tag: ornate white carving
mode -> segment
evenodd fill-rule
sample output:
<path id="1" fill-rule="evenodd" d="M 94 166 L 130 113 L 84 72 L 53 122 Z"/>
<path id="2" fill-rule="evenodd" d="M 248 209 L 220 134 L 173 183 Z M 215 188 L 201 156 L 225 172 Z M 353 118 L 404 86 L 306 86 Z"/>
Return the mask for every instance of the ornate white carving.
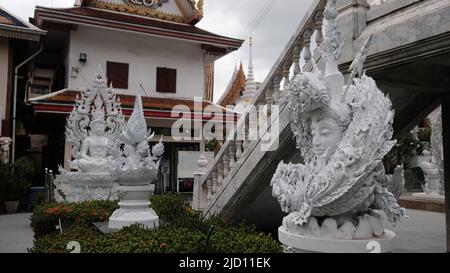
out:
<path id="1" fill-rule="evenodd" d="M 88 89 L 83 91 L 67 121 L 66 128 L 68 139 L 73 144 L 73 159 L 70 166 L 78 171 L 70 172 L 60 168 L 61 175 L 55 182 L 55 196 L 58 201 L 81 202 L 87 200 L 102 200 L 124 198 L 128 195 L 128 191 L 124 192 L 117 189 L 118 185 L 129 185 L 132 190 L 134 186 L 149 185 L 157 176 L 159 160 L 165 150 L 161 140 L 151 151 L 147 141 L 154 136 L 147 131 L 147 126 L 143 111 L 141 97 L 137 95 L 133 113 L 126 125 L 119 102 L 111 88 L 108 88 L 106 79 L 99 67 L 94 81 Z M 138 188 L 142 193 L 144 208 L 148 208 L 148 197 L 151 190 Z M 154 219 L 155 215 L 149 217 Z"/>
<path id="2" fill-rule="evenodd" d="M 388 184 L 388 188 L 389 190 L 395 197 L 398 200 L 402 194 L 405 183 L 404 176 L 404 170 L 402 165 L 398 165 L 394 170 L 394 174 L 390 175 L 386 175 Z"/>
<path id="3" fill-rule="evenodd" d="M 116 183 L 109 173 L 92 173 L 68 172 L 61 168 L 59 170 L 62 175 L 58 175 L 54 182 L 55 188 L 54 196 L 57 202 L 73 202 L 77 203 L 90 200 L 117 200 L 118 196 L 115 190 Z"/>
<path id="4" fill-rule="evenodd" d="M 9 137 L 0 137 L 0 161 L 5 164 L 9 162 L 10 146 L 10 145 L 12 141 Z M 1 127 L 1 123 L 0 125 Z"/>
<path id="5" fill-rule="evenodd" d="M 161 4 L 168 2 L 168 0 L 128 0 L 129 3 L 136 5 L 144 6 L 150 8 L 155 9 L 161 6 L 163 5 Z"/>
<path id="6" fill-rule="evenodd" d="M 66 129 L 67 139 L 72 145 L 72 155 L 75 159 L 70 163 L 70 167 L 84 173 L 103 173 L 108 172 L 108 165 L 109 157 L 117 154 L 117 140 L 125 121 L 121 111 L 120 102 L 116 101 L 116 96 L 112 89 L 108 88 L 106 79 L 99 66 L 96 77 L 91 86 L 81 93 L 81 99 L 77 96 L 74 108 L 67 121 Z"/>
<path id="7" fill-rule="evenodd" d="M 149 184 L 157 175 L 161 155 L 164 151 L 164 147 L 162 143 L 162 136 L 159 143 L 153 148 L 151 153 L 148 142 L 154 135 L 147 131 L 147 126 L 143 111 L 142 105 L 141 96 L 137 94 L 133 112 L 131 116 L 119 137 L 121 141 L 119 150 L 110 165 L 110 170 L 113 177 L 117 178 L 120 184 Z"/>
<path id="8" fill-rule="evenodd" d="M 419 163 L 421 168 L 425 174 L 425 184 L 423 187 L 424 192 L 428 194 L 444 195 L 444 170 L 442 136 L 442 117 L 441 106 L 435 111 L 435 115 L 431 119 L 432 126 L 431 145 L 431 153 L 432 157 L 430 162 L 427 161 Z"/>
<path id="9" fill-rule="evenodd" d="M 136 97 L 133 112 L 131 116 L 119 137 L 121 141 L 120 150 L 111 163 L 110 168 L 111 174 L 117 181 L 121 185 L 115 188 L 119 194 L 120 200 L 119 204 L 120 208 L 113 213 L 109 220 L 109 229 L 117 229 L 137 223 L 141 224 L 148 228 L 156 228 L 159 224 L 159 219 L 155 212 L 149 207 L 150 203 L 149 198 L 153 192 L 153 188 L 150 184 L 156 178 L 161 157 L 164 151 L 161 137 L 159 143 L 155 145 L 151 151 L 148 142 L 154 135 L 151 130 L 147 132 L 147 124 L 144 115 L 141 97 L 138 93 Z"/>
<path id="10" fill-rule="evenodd" d="M 394 114 L 390 100 L 378 89 L 374 80 L 364 74 L 349 82 L 348 91 L 344 97 L 345 86 L 342 73 L 338 70 L 336 61 L 339 51 L 339 35 L 336 31 L 335 19 L 337 15 L 335 0 L 329 0 L 325 10 L 325 38 L 321 45 L 326 62 L 324 75 L 316 69 L 312 73 L 306 72 L 296 75 L 283 95 L 282 100 L 292 112 L 291 127 L 304 160 L 304 164 L 296 164 L 280 162 L 271 182 L 273 189 L 273 196 L 277 198 L 284 212 L 289 213 L 285 220 L 288 230 L 304 230 L 308 236 L 322 237 L 322 232 L 329 237 L 346 239 L 367 238 L 380 235 L 385 230 L 380 227 L 381 222 L 370 217 L 373 210 L 383 210 L 389 221 L 395 224 L 404 213 L 404 209 L 400 208 L 394 196 L 387 188 L 387 179 L 382 163 L 382 159 L 394 145 L 396 141 L 391 140 L 393 132 L 392 126 Z M 348 218 L 348 221 L 339 221 L 340 217 Z M 362 55 L 357 61 L 366 59 Z M 360 65 L 351 65 L 356 69 Z"/>
<path id="11" fill-rule="evenodd" d="M 74 159 L 70 164 L 70 167 L 77 170 L 76 172 L 69 172 L 60 167 L 60 175 L 55 182 L 55 198 L 57 201 L 80 202 L 88 200 L 100 200 L 117 199 L 118 197 L 114 190 L 116 184 L 115 179 L 110 174 L 109 168 L 113 161 L 113 158 L 118 156 L 120 144 L 118 137 L 122 129 L 125 122 L 119 102 L 111 88 L 108 88 L 106 79 L 99 66 L 95 79 L 87 89 L 81 92 L 81 98 L 77 96 L 74 108 L 67 120 L 66 131 L 68 141 L 72 144 L 72 155 Z"/>

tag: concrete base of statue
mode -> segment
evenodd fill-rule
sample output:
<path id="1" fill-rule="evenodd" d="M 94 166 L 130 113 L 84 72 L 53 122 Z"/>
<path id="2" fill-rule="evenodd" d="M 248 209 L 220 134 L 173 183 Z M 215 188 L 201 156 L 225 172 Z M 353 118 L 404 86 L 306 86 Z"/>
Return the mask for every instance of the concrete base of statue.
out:
<path id="1" fill-rule="evenodd" d="M 278 230 L 279 240 L 283 245 L 285 252 L 290 253 L 384 253 L 391 252 L 395 246 L 395 241 L 396 233 L 386 229 L 383 235 L 369 239 L 353 239 L 349 240 L 337 239 L 331 239 L 293 234 L 288 231 L 285 227 L 281 226 Z"/>
<path id="2" fill-rule="evenodd" d="M 119 206 L 121 207 L 113 213 L 109 219 L 108 229 L 113 230 L 119 230 L 127 226 L 138 224 L 143 226 L 148 229 L 156 229 L 159 225 L 159 218 L 153 209 L 149 208 L 150 204 L 149 198 L 154 191 L 154 185 L 136 186 L 128 186 L 120 185 L 115 188 L 119 195 L 120 199 Z"/>
<path id="3" fill-rule="evenodd" d="M 68 172 L 62 172 L 62 175 L 57 175 L 54 182 L 55 188 L 54 194 L 56 202 L 74 202 L 76 203 L 93 200 L 117 200 L 119 199 L 115 189 L 118 184 L 113 180 L 109 173 L 90 173 Z"/>

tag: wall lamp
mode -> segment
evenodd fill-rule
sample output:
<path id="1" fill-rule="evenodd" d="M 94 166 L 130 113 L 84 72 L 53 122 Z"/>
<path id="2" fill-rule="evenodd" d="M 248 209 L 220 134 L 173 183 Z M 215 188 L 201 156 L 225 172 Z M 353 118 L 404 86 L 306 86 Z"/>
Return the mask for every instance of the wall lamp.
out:
<path id="1" fill-rule="evenodd" d="M 86 63 L 87 59 L 87 54 L 85 53 L 80 53 L 79 60 L 79 62 L 84 63 Z"/>

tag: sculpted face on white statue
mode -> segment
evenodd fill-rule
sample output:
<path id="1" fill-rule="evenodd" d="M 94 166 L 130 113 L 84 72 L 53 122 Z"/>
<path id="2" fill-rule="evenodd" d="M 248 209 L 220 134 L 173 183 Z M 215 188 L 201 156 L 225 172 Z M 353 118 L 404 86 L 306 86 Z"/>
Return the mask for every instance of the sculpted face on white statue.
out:
<path id="1" fill-rule="evenodd" d="M 326 151 L 328 155 L 332 155 L 336 151 L 337 145 L 341 139 L 344 131 L 343 127 L 339 126 L 335 120 L 329 117 L 322 119 L 316 116 L 317 117 L 313 117 L 311 125 L 311 133 L 312 137 L 313 151 L 316 156 L 322 156 Z"/>
<path id="2" fill-rule="evenodd" d="M 291 128 L 304 161 L 302 164 L 297 164 L 280 162 L 271 182 L 273 195 L 279 202 L 283 211 L 288 214 L 283 221 L 283 230 L 291 234 L 338 239 L 369 239 L 384 235 L 383 218 L 380 214 L 385 214 L 390 222 L 395 224 L 405 212 L 398 204 L 394 196 L 389 190 L 382 160 L 396 142 L 392 140 L 393 130 L 392 126 L 394 114 L 391 102 L 376 85 L 375 81 L 364 73 L 362 69 L 370 37 L 366 41 L 351 66 L 352 73 L 348 82 L 344 86 L 344 78 L 337 65 L 340 43 L 336 22 L 337 13 L 335 0 L 328 0 L 324 13 L 325 36 L 320 48 L 325 62 L 325 71 L 320 71 L 316 65 L 312 72 L 301 72 L 294 77 L 282 94 L 281 101 L 291 112 Z"/>

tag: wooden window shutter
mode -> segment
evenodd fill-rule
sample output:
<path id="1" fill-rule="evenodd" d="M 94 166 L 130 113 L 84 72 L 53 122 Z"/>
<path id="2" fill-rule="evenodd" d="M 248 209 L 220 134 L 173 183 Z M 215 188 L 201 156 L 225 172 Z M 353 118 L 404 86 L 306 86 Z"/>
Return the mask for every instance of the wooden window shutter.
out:
<path id="1" fill-rule="evenodd" d="M 162 68 L 158 67 L 157 70 L 157 83 L 156 90 L 157 92 L 170 93 L 176 93 L 176 87 L 177 71 L 176 69 Z"/>
<path id="2" fill-rule="evenodd" d="M 112 81 L 113 87 L 113 88 L 122 89 L 128 89 L 129 69 L 129 64 L 127 63 L 123 63 L 109 62 L 108 60 L 107 65 L 107 70 L 108 86 Z"/>

